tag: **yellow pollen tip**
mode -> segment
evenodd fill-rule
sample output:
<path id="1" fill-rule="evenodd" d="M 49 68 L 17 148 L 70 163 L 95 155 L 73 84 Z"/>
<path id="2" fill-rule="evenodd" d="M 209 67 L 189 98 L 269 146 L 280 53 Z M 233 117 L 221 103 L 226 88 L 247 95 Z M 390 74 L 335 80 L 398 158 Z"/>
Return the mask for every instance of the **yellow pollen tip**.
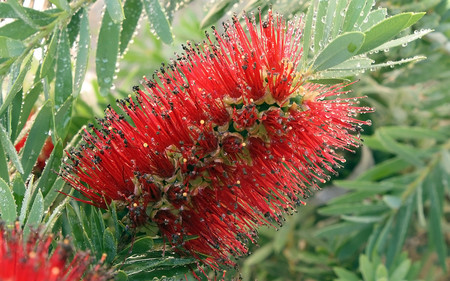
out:
<path id="1" fill-rule="evenodd" d="M 137 203 L 133 203 L 133 207 L 137 207 L 139 205 Z"/>
<path id="2" fill-rule="evenodd" d="M 108 130 L 112 130 L 113 129 L 111 125 L 110 127 L 109 125 Z"/>
<path id="3" fill-rule="evenodd" d="M 285 161 L 285 157 L 282 157 L 282 161 Z"/>
<path id="4" fill-rule="evenodd" d="M 206 122 L 204 120 L 200 120 L 200 124 L 204 125 L 203 124 Z"/>
<path id="5" fill-rule="evenodd" d="M 187 195 L 187 192 L 185 192 L 181 195 L 183 195 L 183 197 L 187 197 L 188 193 Z"/>
<path id="6" fill-rule="evenodd" d="M 246 143 L 244 141 L 242 144 L 242 147 L 245 147 L 246 145 Z"/>
<path id="7" fill-rule="evenodd" d="M 183 162 L 186 163 L 187 161 L 187 159 L 185 158 L 183 158 Z"/>
<path id="8" fill-rule="evenodd" d="M 132 97 L 130 93 L 128 96 L 130 99 Z"/>
<path id="9" fill-rule="evenodd" d="M 69 245 L 70 242 L 69 239 L 64 239 L 63 242 L 65 245 Z"/>
<path id="10" fill-rule="evenodd" d="M 147 143 L 143 143 L 144 148 L 145 147 L 148 147 L 148 144 Z"/>
<path id="11" fill-rule="evenodd" d="M 238 185 L 241 183 L 238 179 L 236 182 L 237 186 Z"/>
<path id="12" fill-rule="evenodd" d="M 107 254 L 105 253 L 103 253 L 100 261 L 103 263 L 106 259 L 107 258 Z"/>
<path id="13" fill-rule="evenodd" d="M 58 275 L 60 273 L 60 269 L 59 268 L 55 266 L 55 268 L 54 266 L 51 270 L 51 274 L 54 275 Z"/>
<path id="14" fill-rule="evenodd" d="M 249 101 L 252 103 L 255 101 L 251 98 Z"/>
<path id="15" fill-rule="evenodd" d="M 36 257 L 36 253 L 33 251 L 31 251 L 28 256 L 29 256 L 30 259 L 34 259 Z"/>

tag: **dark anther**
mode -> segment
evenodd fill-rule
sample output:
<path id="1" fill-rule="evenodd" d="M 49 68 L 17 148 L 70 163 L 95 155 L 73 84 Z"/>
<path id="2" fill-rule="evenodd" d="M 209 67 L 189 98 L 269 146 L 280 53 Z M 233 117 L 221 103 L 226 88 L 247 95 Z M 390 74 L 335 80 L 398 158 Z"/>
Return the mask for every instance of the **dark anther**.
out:
<path id="1" fill-rule="evenodd" d="M 140 87 L 138 86 L 133 86 L 132 88 L 134 92 L 138 92 L 140 89 Z"/>

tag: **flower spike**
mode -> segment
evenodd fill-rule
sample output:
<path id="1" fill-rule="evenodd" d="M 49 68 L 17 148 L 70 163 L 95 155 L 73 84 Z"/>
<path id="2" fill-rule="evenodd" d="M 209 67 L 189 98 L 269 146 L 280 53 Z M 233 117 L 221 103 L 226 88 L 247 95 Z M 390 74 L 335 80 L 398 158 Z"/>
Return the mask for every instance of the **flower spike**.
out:
<path id="1" fill-rule="evenodd" d="M 234 265 L 231 256 L 237 257 L 247 254 L 246 242 L 255 240 L 257 226 L 269 224 L 282 224 L 284 213 L 293 211 L 317 187 L 316 181 L 324 182 L 345 160 L 335 151 L 339 149 L 351 150 L 360 144 L 358 129 L 370 122 L 354 119 L 357 114 L 371 112 L 371 108 L 357 106 L 357 100 L 342 98 L 344 84 L 325 86 L 305 82 L 305 72 L 298 68 L 302 52 L 300 41 L 302 30 L 300 20 L 286 22 L 282 17 L 269 12 L 267 19 L 256 21 L 254 17 L 244 16 L 244 26 L 236 17 L 224 24 L 225 32 L 221 36 L 216 29 L 200 44 L 187 43 L 182 54 L 150 79 L 144 78 L 143 86 L 134 88 L 135 95 L 117 102 L 126 117 L 108 107 L 105 111 L 105 118 L 98 121 L 99 126 L 85 131 L 84 142 L 77 150 L 68 153 L 69 160 L 63 173 L 64 179 L 86 196 L 90 204 L 104 208 L 113 200 L 128 208 L 132 226 L 137 227 L 151 222 L 157 225 L 162 236 L 179 252 L 192 255 L 215 269 L 219 264 Z"/>

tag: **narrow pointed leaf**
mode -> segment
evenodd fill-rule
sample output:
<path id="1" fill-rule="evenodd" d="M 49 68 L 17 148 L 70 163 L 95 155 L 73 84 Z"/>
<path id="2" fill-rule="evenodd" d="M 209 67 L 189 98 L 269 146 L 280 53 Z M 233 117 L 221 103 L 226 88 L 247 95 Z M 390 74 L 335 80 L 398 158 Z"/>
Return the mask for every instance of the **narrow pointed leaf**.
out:
<path id="1" fill-rule="evenodd" d="M 15 149 L 14 145 L 11 142 L 9 138 L 8 134 L 5 129 L 0 122 L 0 142 L 4 151 L 9 157 L 9 158 L 16 168 L 19 173 L 23 173 L 24 172 L 23 167 Z"/>
<path id="2" fill-rule="evenodd" d="M 56 30 L 53 34 L 52 38 L 49 45 L 47 52 L 45 56 L 42 64 L 40 78 L 46 77 L 50 70 L 54 70 L 55 66 L 55 62 L 56 52 L 58 47 L 59 35 L 60 34 L 59 30 Z"/>
<path id="3" fill-rule="evenodd" d="M 341 63 L 345 61 L 355 55 L 364 43 L 364 34 L 360 32 L 351 32 L 342 35 L 333 40 L 322 52 L 318 55 L 313 64 L 313 68 L 317 71 L 322 71 L 328 69 Z"/>
<path id="4" fill-rule="evenodd" d="M 387 9 L 385 8 L 380 8 L 382 9 L 377 9 L 373 11 L 372 10 L 360 26 L 361 31 L 366 31 L 378 23 L 382 21 L 386 18 L 387 13 Z"/>
<path id="5" fill-rule="evenodd" d="M 115 71 L 119 48 L 120 25 L 113 22 L 108 12 L 104 14 L 99 34 L 98 41 L 96 57 L 96 68 L 98 83 L 100 89 L 100 93 L 104 96 L 108 93 L 113 84 L 113 78 Z"/>
<path id="6" fill-rule="evenodd" d="M 371 50 L 381 45 L 390 40 L 405 28 L 412 16 L 412 13 L 402 13 L 388 18 L 377 24 L 365 32 L 365 41 L 363 45 L 356 54 L 362 54 Z"/>
<path id="7" fill-rule="evenodd" d="M 8 224 L 11 224 L 16 220 L 17 216 L 17 209 L 15 201 L 11 190 L 8 185 L 4 180 L 0 178 L 0 218 Z"/>
<path id="8" fill-rule="evenodd" d="M 22 160 L 23 172 L 24 178 L 27 178 L 35 164 L 38 157 L 45 142 L 49 135 L 48 134 L 51 127 L 52 113 L 51 106 L 51 102 L 46 102 L 42 107 L 37 116 L 33 124 L 23 150 Z"/>
<path id="9" fill-rule="evenodd" d="M 159 36 L 164 43 L 169 44 L 173 42 L 173 39 L 170 25 L 166 16 L 162 9 L 162 8 L 158 0 L 143 0 L 145 9 L 148 17 L 148 19 L 157 36 Z"/>
<path id="10" fill-rule="evenodd" d="M 37 29 L 38 27 L 38 26 L 34 21 L 28 14 L 25 10 L 23 6 L 16 0 L 9 0 L 7 1 L 10 6 L 21 19 L 27 24 L 32 27 Z"/>
<path id="11" fill-rule="evenodd" d="M 344 21 L 343 27 L 343 31 L 345 32 L 355 30 L 355 25 L 357 21 L 361 16 L 362 15 L 360 15 L 363 10 L 366 1 L 358 0 L 352 0 L 347 8 L 347 10 Z"/>
<path id="12" fill-rule="evenodd" d="M 82 9 L 82 13 L 80 17 L 80 26 L 78 47 L 76 59 L 75 70 L 74 74 L 73 95 L 74 98 L 77 97 L 81 90 L 82 85 L 84 80 L 87 69 L 89 55 L 90 43 L 90 39 L 89 22 L 88 15 L 85 9 Z"/>
<path id="13" fill-rule="evenodd" d="M 21 41 L 1 36 L 0 37 L 0 58 L 3 58 L 16 57 L 22 54 L 22 53 L 25 49 L 24 45 Z"/>
<path id="14" fill-rule="evenodd" d="M 122 6 L 122 1 L 120 0 L 105 0 L 107 10 L 111 18 L 114 23 L 121 23 L 123 20 L 125 16 L 124 17 L 124 12 Z"/>
<path id="15" fill-rule="evenodd" d="M 27 73 L 31 66 L 32 56 L 31 52 L 25 59 L 25 63 L 22 67 L 18 76 L 14 81 L 14 83 L 7 94 L 6 97 L 0 107 L 0 115 L 2 115 L 10 104 L 11 104 L 17 94 L 23 86 L 23 82 Z"/>
<path id="16" fill-rule="evenodd" d="M 71 94 L 72 92 L 72 76 L 71 59 L 69 42 L 67 32 L 63 29 L 61 32 L 57 52 L 56 72 L 55 93 L 55 107 L 58 108 L 62 105 Z"/>
<path id="17" fill-rule="evenodd" d="M 124 53 L 127 47 L 135 32 L 137 25 L 142 13 L 142 7 L 143 9 L 142 1 L 138 0 L 126 0 L 124 6 L 124 10 L 125 18 L 122 23 L 122 27 L 120 35 L 120 54 Z"/>
<path id="18" fill-rule="evenodd" d="M 32 228 L 36 228 L 41 222 L 44 214 L 44 203 L 42 194 L 40 190 L 38 190 L 29 214 L 24 227 L 24 237 L 27 237 L 30 232 Z"/>

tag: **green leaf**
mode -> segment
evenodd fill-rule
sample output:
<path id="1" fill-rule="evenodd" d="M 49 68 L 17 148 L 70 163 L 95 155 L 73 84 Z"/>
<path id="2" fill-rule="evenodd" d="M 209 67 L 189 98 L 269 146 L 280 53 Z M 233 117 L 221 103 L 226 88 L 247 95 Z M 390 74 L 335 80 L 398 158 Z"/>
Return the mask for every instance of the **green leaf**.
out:
<path id="1" fill-rule="evenodd" d="M 378 204 L 356 203 L 346 203 L 342 204 L 331 205 L 323 207 L 318 210 L 319 214 L 326 215 L 331 215 L 352 214 L 361 214 L 377 212 L 384 211 L 387 209 L 385 204 Z"/>
<path id="2" fill-rule="evenodd" d="M 302 46 L 304 46 L 302 56 L 301 56 L 299 65 L 303 68 L 301 69 L 306 69 L 306 65 L 308 64 L 310 48 L 310 41 L 312 36 L 314 32 L 313 18 L 314 14 L 314 5 L 315 1 L 311 1 L 308 10 L 306 14 L 305 27 L 303 31 L 302 42 Z"/>
<path id="3" fill-rule="evenodd" d="M 55 108 L 58 109 L 66 100 L 71 95 L 72 91 L 72 74 L 71 59 L 69 42 L 67 34 L 64 28 L 61 32 L 58 45 L 56 68 L 55 94 Z"/>
<path id="4" fill-rule="evenodd" d="M 364 172 L 358 176 L 357 180 L 376 180 L 381 179 L 394 174 L 403 170 L 410 166 L 410 164 L 401 158 L 396 157 L 391 159 L 390 159 L 383 162 Z"/>
<path id="5" fill-rule="evenodd" d="M 313 64 L 313 69 L 316 71 L 322 71 L 337 65 L 345 61 L 355 55 L 364 43 L 364 34 L 360 32 L 350 32 L 342 35 L 338 37 L 328 44 L 326 48 L 318 55 Z"/>
<path id="6" fill-rule="evenodd" d="M 29 134 L 30 137 L 28 137 L 23 150 L 22 159 L 23 172 L 24 178 L 27 178 L 35 164 L 45 142 L 48 137 L 48 133 L 51 127 L 52 113 L 51 104 L 48 100 L 42 107 L 37 116 L 31 128 Z"/>
<path id="7" fill-rule="evenodd" d="M 32 228 L 37 228 L 37 226 L 41 223 L 43 215 L 44 215 L 44 203 L 42 194 L 40 190 L 38 190 L 32 206 L 24 227 L 24 238 L 25 240 L 28 236 Z"/>
<path id="8" fill-rule="evenodd" d="M 401 13 L 386 19 L 379 23 L 374 26 L 365 32 L 365 41 L 363 45 L 359 50 L 357 54 L 362 54 L 367 52 L 381 45 L 390 40 L 402 30 L 404 29 L 411 18 L 413 13 Z"/>
<path id="9" fill-rule="evenodd" d="M 376 182 L 359 180 L 336 180 L 332 182 L 334 183 L 333 184 L 339 187 L 352 190 L 356 190 L 362 192 L 371 191 L 369 192 L 376 191 L 380 193 L 394 189 L 403 189 L 404 185 L 403 184 L 399 184 L 387 181 Z"/>
<path id="10" fill-rule="evenodd" d="M 122 1 L 120 0 L 105 0 L 107 10 L 111 18 L 114 23 L 120 23 L 124 20 L 125 16 L 124 15 L 124 11 L 122 7 Z"/>
<path id="11" fill-rule="evenodd" d="M 432 29 L 423 29 L 412 34 L 404 36 L 400 38 L 389 41 L 374 49 L 372 51 L 376 52 L 377 51 L 384 50 L 388 50 L 391 48 L 402 45 L 405 46 L 410 42 L 423 37 L 425 35 L 433 31 Z"/>
<path id="12" fill-rule="evenodd" d="M 16 220 L 17 216 L 17 208 L 13 195 L 12 191 L 4 180 L 0 178 L 0 213 L 1 219 L 7 223 L 7 224 L 11 224 Z"/>
<path id="13" fill-rule="evenodd" d="M 387 250 L 386 263 L 387 266 L 390 267 L 395 259 L 400 253 L 402 249 L 406 239 L 408 229 L 411 222 L 412 213 L 413 213 L 415 205 L 415 196 L 410 196 L 399 210 L 395 218 L 395 222 L 394 227 L 391 233 L 392 237 Z"/>
<path id="14" fill-rule="evenodd" d="M 44 208 L 47 209 L 53 206 L 54 203 L 56 199 L 60 194 L 59 191 L 61 191 L 63 189 L 65 182 L 62 178 L 58 177 L 51 186 L 47 188 L 48 190 L 47 194 L 45 195 L 44 202 Z M 59 160 L 54 160 L 57 161 Z"/>
<path id="15" fill-rule="evenodd" d="M 404 260 L 392 273 L 389 277 L 389 280 L 405 280 L 406 277 L 411 266 L 411 262 L 408 258 L 407 260 Z"/>
<path id="16" fill-rule="evenodd" d="M 162 8 L 158 0 L 143 0 L 145 9 L 150 23 L 152 28 L 156 34 L 156 35 L 160 37 L 163 42 L 167 44 L 171 44 L 173 42 L 173 38 L 170 25 L 166 16 L 162 9 Z"/>
<path id="17" fill-rule="evenodd" d="M 404 28 L 405 28 L 409 27 L 414 24 L 422 18 L 426 13 L 427 12 L 421 12 L 419 13 L 412 13 L 412 15 L 410 19 Z"/>
<path id="18" fill-rule="evenodd" d="M 414 165 L 419 166 L 423 165 L 422 160 L 418 157 L 416 152 L 413 147 L 408 146 L 400 143 L 396 141 L 386 133 L 384 129 L 382 127 L 376 131 L 376 135 L 378 139 L 388 151 L 397 155 L 406 161 Z"/>
<path id="19" fill-rule="evenodd" d="M 384 217 L 378 216 L 352 216 L 342 215 L 341 217 L 343 220 L 358 223 L 363 223 L 368 224 L 380 221 Z"/>
<path id="20" fill-rule="evenodd" d="M 14 83 L 7 94 L 6 97 L 0 107 L 0 116 L 4 113 L 7 108 L 12 102 L 17 94 L 23 86 L 23 82 L 27 73 L 31 66 L 32 56 L 31 52 L 25 59 L 25 63 L 22 67 L 18 76 L 14 81 Z M 20 65 L 20 61 L 19 64 L 17 65 Z"/>
<path id="21" fill-rule="evenodd" d="M 376 280 L 382 281 L 380 280 L 385 280 L 387 281 L 388 275 L 387 269 L 386 268 L 383 264 L 379 264 L 377 267 L 375 277 L 376 275 Z"/>
<path id="22" fill-rule="evenodd" d="M 69 45 L 72 46 L 76 39 L 79 33 L 80 29 L 81 16 L 85 10 L 84 8 L 81 8 L 72 16 L 70 21 L 66 28 L 67 30 L 68 35 L 69 39 Z"/>
<path id="23" fill-rule="evenodd" d="M 73 97 L 69 96 L 64 103 L 58 110 L 54 115 L 55 117 L 54 123 L 56 130 L 56 135 L 63 140 L 64 140 L 70 128 L 69 124 L 70 124 L 72 113 Z"/>
<path id="24" fill-rule="evenodd" d="M 333 271 L 335 272 L 337 276 L 343 280 L 350 281 L 358 281 L 360 280 L 357 275 L 343 268 L 337 267 L 333 267 Z"/>
<path id="25" fill-rule="evenodd" d="M 343 27 L 343 31 L 345 32 L 350 31 L 355 29 L 355 25 L 358 19 L 362 17 L 360 14 L 364 11 L 363 10 L 366 1 L 358 0 L 351 0 L 347 8 L 347 10 L 344 21 Z"/>
<path id="26" fill-rule="evenodd" d="M 149 236 L 145 236 L 137 239 L 131 244 L 124 248 L 118 255 L 119 256 L 124 259 L 130 256 L 135 255 L 141 255 L 146 253 L 152 250 L 154 246 L 154 244 L 153 239 Z"/>
<path id="27" fill-rule="evenodd" d="M 357 54 L 362 54 L 367 52 L 385 43 L 390 40 L 401 31 L 406 27 L 406 25 L 412 17 L 412 13 L 402 13 L 388 18 L 377 24 L 365 32 L 366 38 L 362 46 L 359 50 Z"/>
<path id="28" fill-rule="evenodd" d="M 209 8 L 208 12 L 205 16 L 201 22 L 200 27 L 202 29 L 208 28 L 210 26 L 216 23 L 219 19 L 223 17 L 226 13 L 237 1 L 238 0 L 224 0 L 222 1 L 217 1 L 213 6 Z"/>
<path id="29" fill-rule="evenodd" d="M 341 33 L 342 33 L 342 27 L 345 16 L 345 11 L 347 4 L 347 0 L 337 0 L 336 8 L 335 11 L 333 19 L 333 23 L 331 26 L 332 29 L 331 34 L 331 38 L 334 38 Z"/>
<path id="30" fill-rule="evenodd" d="M 321 228 L 315 232 L 315 236 L 320 237 L 335 237 L 339 235 L 347 235 L 365 228 L 368 227 L 368 224 L 349 222 L 341 222 L 339 223 L 332 224 L 328 226 L 326 226 Z"/>
<path id="31" fill-rule="evenodd" d="M 22 54 L 22 53 L 25 49 L 24 45 L 21 41 L 1 36 L 0 37 L 0 57 L 3 58 L 16 57 Z"/>
<path id="32" fill-rule="evenodd" d="M 360 13 L 356 22 L 356 25 L 360 27 L 364 22 L 368 20 L 368 16 L 371 10 L 374 6 L 375 4 L 375 0 L 368 0 L 363 2 L 365 2 L 365 3 L 364 7 Z"/>
<path id="33" fill-rule="evenodd" d="M 121 55 L 124 53 L 129 43 L 133 36 L 142 13 L 142 7 L 143 9 L 142 1 L 138 0 L 126 0 L 124 6 L 124 10 L 125 18 L 122 23 L 122 27 L 120 35 L 120 46 L 119 51 Z"/>
<path id="34" fill-rule="evenodd" d="M 62 10 L 64 10 L 68 12 L 70 12 L 70 7 L 67 1 L 65 0 L 48 0 L 52 3 L 57 7 Z"/>
<path id="35" fill-rule="evenodd" d="M 17 209 L 21 209 L 21 207 L 25 193 L 26 193 L 26 188 L 23 180 L 20 173 L 16 173 L 13 180 L 13 184 L 12 189 L 15 200 L 17 203 Z"/>
<path id="36" fill-rule="evenodd" d="M 250 266 L 255 265 L 263 261 L 270 256 L 273 252 L 273 248 L 272 244 L 267 244 L 258 249 L 244 261 L 244 266 Z"/>
<path id="37" fill-rule="evenodd" d="M 419 140 L 424 139 L 429 139 L 429 138 L 438 140 L 443 141 L 448 140 L 448 135 L 442 132 L 426 128 L 415 126 L 390 126 L 388 127 L 383 127 L 383 131 L 391 137 L 395 139 L 415 139 Z"/>
<path id="38" fill-rule="evenodd" d="M 53 14 L 45 12 L 42 12 L 34 9 L 23 7 L 24 10 L 27 15 L 32 19 L 34 23 L 40 26 L 45 26 L 47 25 L 56 19 L 56 18 Z M 0 18 L 20 19 L 20 17 L 10 5 L 11 4 L 7 3 L 2 2 L 1 4 L 0 2 Z"/>
<path id="39" fill-rule="evenodd" d="M 117 281 L 128 281 L 129 279 L 128 280 L 128 276 L 123 270 L 120 270 L 116 271 L 116 272 L 114 280 Z"/>
<path id="40" fill-rule="evenodd" d="M 392 209 L 396 210 L 397 209 L 402 205 L 402 201 L 400 197 L 389 195 L 384 195 L 383 197 L 383 201 Z"/>
<path id="41" fill-rule="evenodd" d="M 73 97 L 76 98 L 80 92 L 85 76 L 87 69 L 89 55 L 90 43 L 90 39 L 89 22 L 88 15 L 85 9 L 82 9 L 82 13 L 80 17 L 80 26 L 78 47 L 76 59 L 75 69 L 74 76 L 73 93 Z"/>
<path id="42" fill-rule="evenodd" d="M 324 23 L 323 34 L 322 39 L 319 43 L 323 46 L 326 46 L 331 39 L 335 37 L 330 37 L 333 28 L 336 11 L 336 6 L 338 1 L 328 1 L 328 5 L 326 10 L 326 14 L 325 18 L 319 19 L 322 21 L 323 19 Z"/>
<path id="43" fill-rule="evenodd" d="M 9 0 L 7 1 L 10 6 L 21 19 L 28 25 L 33 28 L 37 29 L 39 27 L 38 26 L 34 21 L 28 14 L 25 10 L 23 6 L 16 0 Z"/>
<path id="44" fill-rule="evenodd" d="M 9 176 L 8 163 L 5 152 L 3 148 L 3 144 L 1 145 L 0 146 L 0 178 L 4 180 L 4 181 L 8 183 L 9 181 Z"/>
<path id="45" fill-rule="evenodd" d="M 53 71 L 55 67 L 55 62 L 57 47 L 58 47 L 59 35 L 60 33 L 58 29 L 56 29 L 52 36 L 48 49 L 43 61 L 41 69 L 40 77 L 42 78 L 46 76 L 50 73 L 51 69 Z"/>
<path id="46" fill-rule="evenodd" d="M 368 256 L 373 257 L 382 252 L 387 241 L 388 235 L 389 235 L 391 231 L 393 226 L 394 217 L 392 214 L 387 221 L 387 222 L 382 221 L 376 225 L 370 236 L 368 240 L 368 243 L 365 251 Z"/>
<path id="47" fill-rule="evenodd" d="M 24 99 L 21 111 L 20 120 L 19 118 L 18 132 L 20 132 L 24 127 L 29 117 L 34 106 L 36 101 L 43 90 L 41 81 L 39 82 L 32 86 L 32 88 L 24 95 Z"/>
<path id="48" fill-rule="evenodd" d="M 107 258 L 106 262 L 112 262 L 116 256 L 117 250 L 117 242 L 114 237 L 114 235 L 109 228 L 106 228 L 103 233 L 103 248 L 106 254 L 107 254 Z"/>
<path id="49" fill-rule="evenodd" d="M 360 255 L 359 262 L 359 267 L 361 272 L 364 279 L 364 281 L 375 281 L 374 279 L 375 275 L 375 271 L 373 266 L 370 262 L 367 256 L 363 255 Z"/>
<path id="50" fill-rule="evenodd" d="M 425 189 L 427 192 L 430 199 L 430 210 L 428 227 L 429 237 L 429 242 L 434 248 L 438 256 L 439 263 L 444 270 L 446 270 L 447 246 L 444 239 L 444 235 L 442 229 L 442 224 L 441 220 L 443 219 L 442 211 L 443 207 L 443 187 L 441 181 L 441 175 L 439 175 L 439 169 L 435 167 L 428 177 L 428 185 Z"/>
<path id="51" fill-rule="evenodd" d="M 32 185 L 31 180 L 28 184 L 28 186 L 25 191 L 24 197 L 22 203 L 21 209 L 19 217 L 19 221 L 21 225 L 24 225 L 26 219 L 29 212 L 30 202 L 32 197 L 33 197 L 35 189 L 33 183 Z"/>
<path id="52" fill-rule="evenodd" d="M 0 142 L 7 155 L 8 155 L 11 161 L 14 165 L 19 173 L 23 173 L 24 171 L 21 163 L 14 146 L 11 142 L 9 138 L 8 134 L 0 122 Z"/>
<path id="53" fill-rule="evenodd" d="M 106 96 L 113 84 L 113 79 L 116 67 L 117 57 L 118 57 L 119 43 L 120 25 L 113 22 L 108 12 L 104 14 L 99 34 L 98 41 L 96 57 L 96 69 L 98 82 L 100 89 L 100 93 L 104 96 Z"/>
<path id="54" fill-rule="evenodd" d="M 315 55 L 319 50 L 323 49 L 322 41 L 324 32 L 324 28 L 328 3 L 330 1 L 320 1 L 319 0 L 318 5 L 316 12 L 315 30 L 314 33 L 314 42 L 313 46 Z"/>
<path id="55" fill-rule="evenodd" d="M 373 11 L 370 12 L 366 18 L 362 23 L 360 27 L 361 31 L 366 31 L 372 27 L 373 26 L 382 21 L 386 18 L 387 13 L 387 9 L 385 8 L 380 8 L 382 9 L 377 9 Z"/>
<path id="56" fill-rule="evenodd" d="M 24 40 L 38 31 L 34 28 L 30 26 L 22 20 L 18 19 L 14 21 L 1 27 L 0 28 L 0 36 L 3 36 L 19 40 Z"/>

